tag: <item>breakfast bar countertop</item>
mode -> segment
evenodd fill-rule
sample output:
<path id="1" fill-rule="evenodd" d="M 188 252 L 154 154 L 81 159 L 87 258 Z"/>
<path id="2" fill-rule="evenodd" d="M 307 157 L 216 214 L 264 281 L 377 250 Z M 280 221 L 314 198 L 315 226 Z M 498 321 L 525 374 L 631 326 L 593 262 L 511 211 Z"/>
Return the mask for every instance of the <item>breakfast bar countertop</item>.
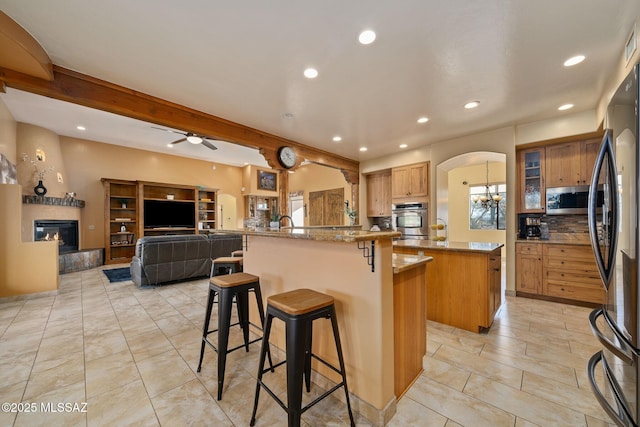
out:
<path id="1" fill-rule="evenodd" d="M 429 256 L 393 253 L 392 263 L 393 269 L 393 273 L 396 274 L 400 273 L 430 262 L 433 261 L 433 257 Z"/>
<path id="2" fill-rule="evenodd" d="M 250 236 L 259 236 L 280 238 L 310 240 L 321 241 L 344 242 L 349 243 L 353 242 L 379 240 L 389 240 L 395 237 L 399 237 L 401 233 L 397 232 L 379 231 L 381 232 L 357 230 L 333 229 L 329 226 L 326 228 L 284 228 L 280 229 L 264 228 L 248 228 L 236 230 L 216 230 L 216 232 L 225 233 L 235 233 Z"/>
<path id="3" fill-rule="evenodd" d="M 502 243 L 469 242 L 462 242 L 438 241 L 411 239 L 406 240 L 398 240 L 393 243 L 394 248 L 399 247 L 423 249 L 436 250 L 456 251 L 463 252 L 484 252 L 488 253 L 504 246 Z"/>

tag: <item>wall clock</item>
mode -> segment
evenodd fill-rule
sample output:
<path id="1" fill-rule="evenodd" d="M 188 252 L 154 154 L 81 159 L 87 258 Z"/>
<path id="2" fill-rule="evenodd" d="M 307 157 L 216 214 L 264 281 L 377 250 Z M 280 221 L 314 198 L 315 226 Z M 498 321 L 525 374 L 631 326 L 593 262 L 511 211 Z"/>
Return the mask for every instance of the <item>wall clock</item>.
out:
<path id="1" fill-rule="evenodd" d="M 289 169 L 296 165 L 297 159 L 297 154 L 295 150 L 291 147 L 287 146 L 282 146 L 284 147 L 279 148 L 277 157 L 279 162 L 283 167 Z"/>

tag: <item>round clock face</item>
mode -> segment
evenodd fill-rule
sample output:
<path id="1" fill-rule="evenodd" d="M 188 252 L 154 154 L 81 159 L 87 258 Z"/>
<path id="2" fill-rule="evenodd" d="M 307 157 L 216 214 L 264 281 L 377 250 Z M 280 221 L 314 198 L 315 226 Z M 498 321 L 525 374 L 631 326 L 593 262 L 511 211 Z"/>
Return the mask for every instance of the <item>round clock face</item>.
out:
<path id="1" fill-rule="evenodd" d="M 285 146 L 280 148 L 278 152 L 278 159 L 281 165 L 286 168 L 292 168 L 296 163 L 297 159 L 297 155 L 295 151 L 292 147 Z"/>

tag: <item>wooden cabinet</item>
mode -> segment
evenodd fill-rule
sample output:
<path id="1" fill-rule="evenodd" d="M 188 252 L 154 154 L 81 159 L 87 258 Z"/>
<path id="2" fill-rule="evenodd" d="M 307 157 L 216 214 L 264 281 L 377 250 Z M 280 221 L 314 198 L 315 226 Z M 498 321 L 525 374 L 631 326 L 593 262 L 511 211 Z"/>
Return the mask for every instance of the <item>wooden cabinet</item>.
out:
<path id="1" fill-rule="evenodd" d="M 526 243 L 516 242 L 516 292 L 521 293 L 532 294 L 537 295 L 542 293 L 542 266 L 542 245 L 535 243 Z"/>
<path id="2" fill-rule="evenodd" d="M 559 187 L 581 185 L 586 185 L 590 184 L 592 171 L 600 144 L 600 140 L 596 139 L 591 140 L 571 142 L 563 144 L 554 145 L 547 147 L 546 151 L 547 171 L 547 187 Z"/>
<path id="3" fill-rule="evenodd" d="M 367 217 L 384 217 L 391 216 L 391 209 L 392 205 L 391 194 L 391 171 L 383 171 L 385 172 L 370 174 L 366 176 L 367 213 Z"/>
<path id="4" fill-rule="evenodd" d="M 145 236 L 173 234 L 195 234 L 197 230 L 197 187 L 180 185 L 138 181 L 138 200 L 142 202 L 139 205 L 139 234 Z"/>
<path id="5" fill-rule="evenodd" d="M 433 261 L 427 267 L 427 293 L 426 297 L 427 313 L 427 319 L 474 332 L 478 332 L 491 326 L 495 315 L 501 304 L 501 248 L 490 252 L 480 251 L 455 250 L 444 248 L 420 248 L 401 246 L 394 246 L 393 251 L 397 253 L 420 254 L 433 257 Z"/>
<path id="6" fill-rule="evenodd" d="M 605 302 L 605 291 L 600 279 L 592 250 L 589 245 L 578 245 L 554 243 L 532 243 L 516 242 L 516 290 L 518 296 L 540 296 L 558 299 L 601 304 Z"/>
<path id="7" fill-rule="evenodd" d="M 543 261 L 544 269 L 543 294 L 547 296 L 601 304 L 605 302 L 605 290 L 601 282 L 592 250 L 589 245 L 544 244 L 543 249 Z"/>
<path id="8" fill-rule="evenodd" d="M 582 163 L 581 172 L 581 178 L 584 184 L 590 184 L 595 163 L 601 144 L 601 139 L 592 139 L 584 142 L 581 147 L 581 159 Z"/>
<path id="9" fill-rule="evenodd" d="M 536 148 L 524 150 L 518 152 L 518 173 L 520 198 L 519 199 L 520 207 L 519 212 L 541 213 L 545 211 L 545 148 Z"/>
<path id="10" fill-rule="evenodd" d="M 217 193 L 217 189 L 210 189 L 198 188 L 198 230 L 208 230 L 217 228 L 216 219 Z"/>
<path id="11" fill-rule="evenodd" d="M 391 186 L 392 199 L 403 199 L 419 197 L 429 197 L 429 162 L 425 162 L 394 168 L 392 169 Z"/>
<path id="12" fill-rule="evenodd" d="M 251 224 L 260 227 L 268 227 L 271 220 L 272 214 L 278 214 L 280 213 L 278 197 L 269 197 L 253 195 L 247 195 L 245 198 L 245 211 L 244 216 L 245 220 L 252 220 Z"/>
<path id="13" fill-rule="evenodd" d="M 105 260 L 105 264 L 125 263 L 130 261 L 134 254 L 136 241 L 136 233 L 138 225 L 137 202 L 137 185 L 135 181 L 128 181 L 108 179 L 101 179 L 105 190 L 104 209 Z"/>

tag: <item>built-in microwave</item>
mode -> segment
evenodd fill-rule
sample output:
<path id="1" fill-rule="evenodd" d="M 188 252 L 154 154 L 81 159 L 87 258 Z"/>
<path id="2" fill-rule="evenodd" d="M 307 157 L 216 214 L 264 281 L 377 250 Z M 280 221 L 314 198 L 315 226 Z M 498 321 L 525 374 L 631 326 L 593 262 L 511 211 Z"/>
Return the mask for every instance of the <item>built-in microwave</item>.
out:
<path id="1" fill-rule="evenodd" d="M 589 185 L 582 186 L 558 187 L 546 188 L 546 215 L 575 214 L 587 214 L 589 191 Z M 598 186 L 597 203 L 597 207 L 601 209 L 604 199 L 604 190 L 602 185 Z"/>

